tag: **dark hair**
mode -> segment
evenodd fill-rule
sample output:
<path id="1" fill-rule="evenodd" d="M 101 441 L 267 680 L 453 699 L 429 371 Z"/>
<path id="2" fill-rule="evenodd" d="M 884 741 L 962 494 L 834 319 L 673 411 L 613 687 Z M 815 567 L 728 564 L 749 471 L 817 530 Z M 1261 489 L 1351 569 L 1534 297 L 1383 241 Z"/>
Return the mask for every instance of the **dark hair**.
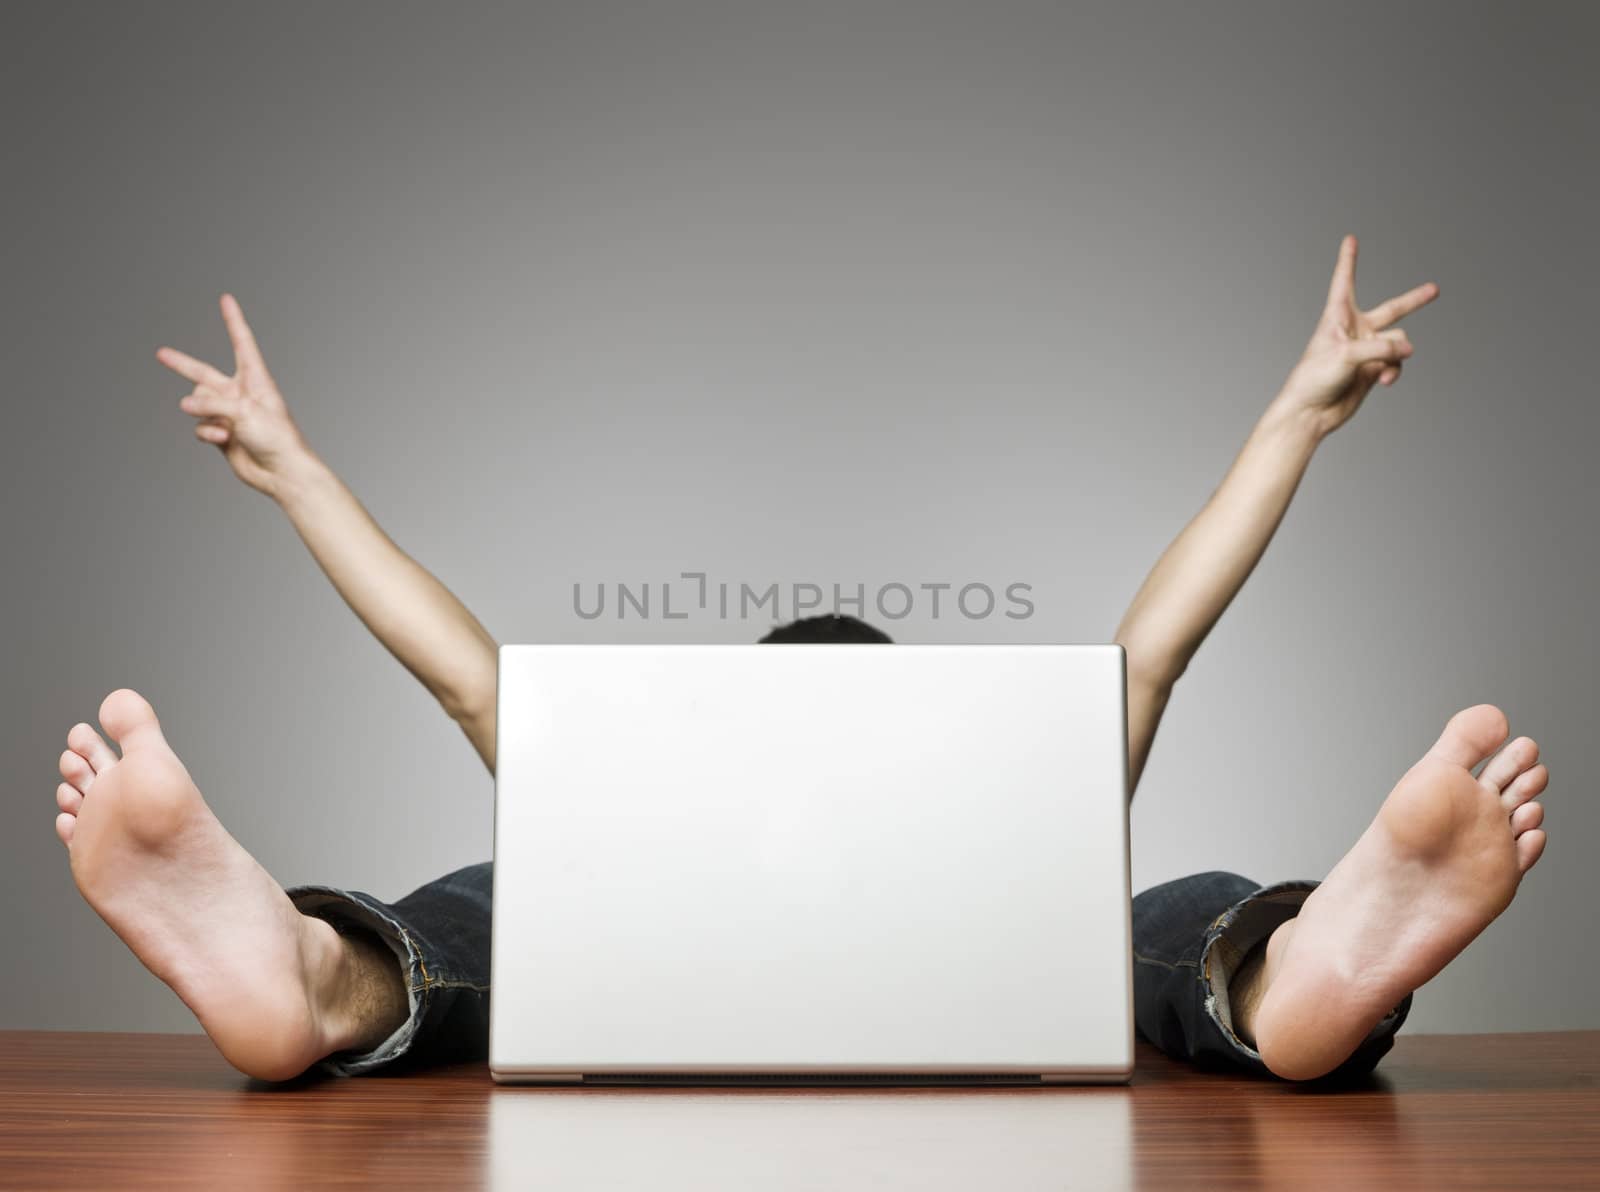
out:
<path id="1" fill-rule="evenodd" d="M 791 644 L 804 643 L 827 644 L 869 644 L 892 643 L 893 639 L 880 630 L 854 617 L 834 614 L 803 618 L 775 627 L 759 640 L 759 644 Z"/>

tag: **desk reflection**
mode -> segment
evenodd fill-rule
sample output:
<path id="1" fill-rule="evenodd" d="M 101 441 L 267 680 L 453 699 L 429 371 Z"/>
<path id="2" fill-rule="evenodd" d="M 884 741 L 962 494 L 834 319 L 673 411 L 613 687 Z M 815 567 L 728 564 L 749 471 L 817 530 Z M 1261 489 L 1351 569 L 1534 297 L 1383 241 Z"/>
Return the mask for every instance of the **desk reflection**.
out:
<path id="1" fill-rule="evenodd" d="M 1130 1091 L 1126 1088 L 983 1091 L 826 1089 L 738 1091 L 709 1089 L 565 1090 L 502 1088 L 491 1096 L 488 1169 L 494 1192 L 543 1188 L 582 1189 L 918 1189 L 1128 1188 L 1132 1180 Z"/>

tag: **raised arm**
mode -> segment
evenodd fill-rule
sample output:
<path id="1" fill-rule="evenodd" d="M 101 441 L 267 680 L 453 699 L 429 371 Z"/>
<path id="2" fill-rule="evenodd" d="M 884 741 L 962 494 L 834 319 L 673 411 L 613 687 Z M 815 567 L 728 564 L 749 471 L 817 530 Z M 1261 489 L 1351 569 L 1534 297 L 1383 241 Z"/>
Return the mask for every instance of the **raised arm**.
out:
<path id="1" fill-rule="evenodd" d="M 1428 282 L 1363 312 L 1355 302 L 1356 238 L 1343 238 L 1324 311 L 1299 362 L 1250 435 L 1234 463 L 1209 501 L 1165 551 L 1135 596 L 1115 635 L 1127 653 L 1130 781 L 1136 787 L 1172 689 L 1204 639 L 1250 575 L 1279 524 L 1320 441 L 1352 417 L 1374 384 L 1392 385 L 1412 351 L 1408 336 L 1393 324 L 1438 296 L 1438 286 Z"/>
<path id="2" fill-rule="evenodd" d="M 179 406 L 198 419 L 194 432 L 200 440 L 216 445 L 240 480 L 276 501 L 342 597 L 380 641 L 428 689 L 463 730 L 491 773 L 495 767 L 496 641 L 453 594 L 393 542 L 350 491 L 305 442 L 266 366 L 236 299 L 224 294 L 220 305 L 236 356 L 233 376 L 169 347 L 158 349 L 157 360 L 195 385 Z"/>

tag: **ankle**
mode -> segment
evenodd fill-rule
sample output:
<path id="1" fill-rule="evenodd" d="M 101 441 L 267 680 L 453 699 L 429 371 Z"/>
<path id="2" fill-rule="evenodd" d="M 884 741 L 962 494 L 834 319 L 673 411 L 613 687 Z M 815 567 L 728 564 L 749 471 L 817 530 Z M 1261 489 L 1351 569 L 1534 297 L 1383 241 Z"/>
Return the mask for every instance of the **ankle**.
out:
<path id="1" fill-rule="evenodd" d="M 302 915 L 302 953 L 306 960 L 308 993 L 327 1054 L 343 1051 L 365 1051 L 374 1048 L 397 1029 L 410 1014 L 405 975 L 393 951 L 377 935 L 359 928 L 339 929 L 325 919 Z"/>
<path id="2" fill-rule="evenodd" d="M 1228 1001 L 1233 1031 L 1243 1042 L 1252 1047 L 1256 1045 L 1254 1027 L 1255 1014 L 1264 991 L 1264 980 L 1266 941 L 1260 941 L 1250 950 L 1233 974 L 1228 986 Z"/>
<path id="3" fill-rule="evenodd" d="M 1253 1047 L 1258 1047 L 1255 1028 L 1257 1014 L 1281 961 L 1282 953 L 1293 933 L 1295 919 L 1291 918 L 1278 925 L 1270 935 L 1253 946 L 1235 971 L 1229 983 L 1228 993 L 1233 1029 L 1242 1041 Z"/>

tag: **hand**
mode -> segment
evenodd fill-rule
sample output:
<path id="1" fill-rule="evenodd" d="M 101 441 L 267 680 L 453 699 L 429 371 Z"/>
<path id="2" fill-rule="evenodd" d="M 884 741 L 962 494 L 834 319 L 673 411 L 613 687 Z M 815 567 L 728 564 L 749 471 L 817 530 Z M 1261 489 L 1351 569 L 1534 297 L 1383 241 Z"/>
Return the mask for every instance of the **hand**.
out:
<path id="1" fill-rule="evenodd" d="M 1300 361 L 1295 365 L 1275 405 L 1308 414 L 1319 436 L 1338 428 L 1352 417 L 1374 384 L 1392 385 L 1413 349 L 1406 332 L 1393 326 L 1400 319 L 1436 299 L 1440 289 L 1434 282 L 1424 283 L 1365 312 L 1357 306 L 1354 294 L 1357 240 L 1349 234 L 1342 241 L 1325 308 Z"/>
<path id="2" fill-rule="evenodd" d="M 235 371 L 232 376 L 170 347 L 158 348 L 157 359 L 165 366 L 196 385 L 179 403 L 181 410 L 199 418 L 194 431 L 197 438 L 217 446 L 237 476 L 249 486 L 272 497 L 287 469 L 309 454 L 274 380 L 267 370 L 254 337 L 234 296 L 225 293 L 219 302 L 235 354 Z"/>

